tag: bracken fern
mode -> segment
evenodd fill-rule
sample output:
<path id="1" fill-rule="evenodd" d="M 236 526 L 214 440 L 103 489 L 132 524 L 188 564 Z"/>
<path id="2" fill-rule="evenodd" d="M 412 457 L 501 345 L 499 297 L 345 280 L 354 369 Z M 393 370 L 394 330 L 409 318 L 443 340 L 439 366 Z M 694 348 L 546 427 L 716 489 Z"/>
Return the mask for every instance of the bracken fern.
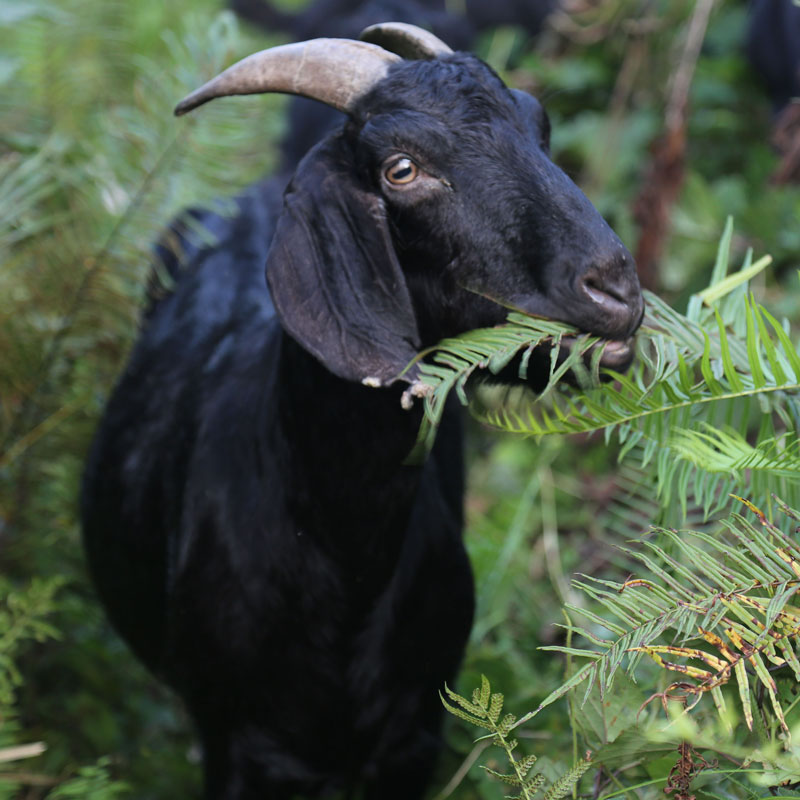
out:
<path id="1" fill-rule="evenodd" d="M 512 772 L 502 773 L 487 766 L 481 766 L 494 779 L 519 789 L 518 795 L 506 796 L 509 800 L 532 800 L 542 788 L 545 781 L 544 775 L 532 771 L 538 757 L 532 754 L 518 758 L 514 755 L 518 746 L 518 740 L 509 736 L 511 730 L 519 724 L 515 715 L 510 713 L 501 717 L 504 700 L 502 693 L 492 693 L 488 678 L 481 676 L 481 687 L 473 690 L 472 701 L 445 687 L 446 694 L 452 703 L 441 697 L 444 706 L 451 714 L 489 732 L 492 743 L 505 751 Z M 568 795 L 592 764 L 589 753 L 543 793 L 543 800 L 560 800 Z"/>
<path id="2" fill-rule="evenodd" d="M 752 690 L 760 686 L 769 701 L 769 709 L 788 742 L 789 732 L 772 672 L 780 667 L 800 683 L 800 661 L 796 653 L 800 632 L 800 609 L 793 603 L 800 588 L 800 544 L 748 501 L 738 498 L 756 516 L 757 524 L 734 512 L 716 535 L 693 531 L 656 528 L 635 545 L 621 548 L 641 568 L 639 573 L 622 582 L 582 575 L 574 584 L 605 611 L 603 616 L 570 604 L 568 610 L 586 623 L 566 625 L 571 634 L 587 640 L 589 647 L 550 646 L 542 648 L 589 660 L 540 704 L 536 711 L 523 717 L 519 724 L 572 689 L 584 684 L 584 701 L 596 686 L 602 696 L 611 691 L 617 671 L 623 667 L 633 678 L 642 655 L 650 656 L 659 666 L 682 676 L 656 695 L 664 701 L 677 698 L 691 709 L 709 694 L 723 722 L 729 724 L 722 687 L 733 682 L 748 730 L 753 730 Z M 783 518 L 794 527 L 800 519 L 800 513 L 775 499 Z"/>

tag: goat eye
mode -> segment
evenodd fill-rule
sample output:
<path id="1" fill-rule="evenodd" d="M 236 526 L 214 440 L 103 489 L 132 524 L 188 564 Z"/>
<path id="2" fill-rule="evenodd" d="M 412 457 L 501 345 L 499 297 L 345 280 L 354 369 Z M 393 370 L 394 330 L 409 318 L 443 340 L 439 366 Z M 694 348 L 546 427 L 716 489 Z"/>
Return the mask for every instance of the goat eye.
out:
<path id="1" fill-rule="evenodd" d="M 405 185 L 414 181 L 417 177 L 419 173 L 419 168 L 409 157 L 402 157 L 389 165 L 384 171 L 384 177 L 390 184 L 397 185 Z"/>

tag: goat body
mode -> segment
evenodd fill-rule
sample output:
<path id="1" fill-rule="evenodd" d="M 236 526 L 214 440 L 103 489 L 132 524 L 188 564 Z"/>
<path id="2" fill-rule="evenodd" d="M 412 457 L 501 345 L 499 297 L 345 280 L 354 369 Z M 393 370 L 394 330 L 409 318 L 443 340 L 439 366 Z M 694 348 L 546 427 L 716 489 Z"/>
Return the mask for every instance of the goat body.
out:
<path id="1" fill-rule="evenodd" d="M 266 784 L 271 798 L 320 793 L 363 781 L 367 797 L 420 797 L 438 749 L 439 688 L 454 676 L 471 625 L 473 606 L 471 573 L 462 542 L 462 456 L 458 414 L 448 416 L 430 458 L 421 468 L 402 464 L 414 443 L 421 413 L 402 411 L 399 388 L 376 391 L 334 376 L 282 331 L 264 283 L 263 266 L 274 225 L 274 183 L 265 181 L 241 198 L 241 213 L 231 220 L 210 216 L 200 220 L 219 238 L 215 247 L 200 251 L 173 293 L 158 303 L 109 405 L 85 475 L 84 528 L 95 580 L 114 624 L 153 672 L 178 690 L 194 715 L 205 751 L 209 798 L 261 798 Z"/>
<path id="2" fill-rule="evenodd" d="M 443 336 L 503 321 L 507 305 L 574 322 L 607 337 L 626 340 L 638 326 L 643 308 L 631 257 L 583 195 L 547 157 L 547 120 L 535 99 L 509 89 L 475 57 L 455 53 L 427 61 L 400 61 L 350 110 L 348 123 L 309 152 L 292 179 L 281 208 L 279 181 L 259 183 L 241 197 L 236 216 L 199 215 L 217 241 L 213 246 L 191 247 L 174 290 L 151 307 L 129 364 L 111 398 L 88 461 L 82 501 L 85 542 L 95 583 L 113 622 L 140 658 L 183 696 L 203 739 L 207 797 L 217 800 L 319 796 L 360 787 L 365 798 L 421 798 L 434 764 L 442 718 L 438 690 L 455 676 L 474 613 L 472 579 L 461 538 L 463 481 L 459 413 L 450 408 L 425 465 L 406 465 L 422 414 L 401 409 L 402 381 L 393 380 L 414 354 Z"/>

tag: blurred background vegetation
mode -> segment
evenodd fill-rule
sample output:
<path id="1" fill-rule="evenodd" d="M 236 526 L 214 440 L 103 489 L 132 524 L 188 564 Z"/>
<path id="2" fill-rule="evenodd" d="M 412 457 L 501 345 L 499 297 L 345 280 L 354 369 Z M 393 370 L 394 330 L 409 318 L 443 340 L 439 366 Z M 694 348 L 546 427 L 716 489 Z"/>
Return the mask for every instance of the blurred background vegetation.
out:
<path id="1" fill-rule="evenodd" d="M 106 623 L 85 573 L 77 521 L 77 497 L 83 459 L 105 399 L 132 343 L 151 261 L 150 248 L 168 221 L 185 206 L 218 205 L 276 165 L 286 99 L 272 96 L 212 105 L 201 114 L 176 122 L 170 113 L 175 101 L 242 55 L 282 41 L 237 22 L 218 0 L 103 0 L 0 0 L 0 798 L 80 797 L 155 800 L 199 796 L 199 754 L 187 718 L 170 694 L 140 667 Z M 511 84 L 536 92 L 552 117 L 554 158 L 575 178 L 633 251 L 652 255 L 646 266 L 648 284 L 682 310 L 691 292 L 706 286 L 727 214 L 735 217 L 734 262 L 748 249 L 772 254 L 775 264 L 752 285 L 761 303 L 796 322 L 800 308 L 800 187 L 771 182 L 779 160 L 770 143 L 771 106 L 742 53 L 748 7 L 734 0 L 707 4 L 710 15 L 696 62 L 687 62 L 686 37 L 702 3 L 680 0 L 575 0 L 556 13 L 535 41 L 513 27 L 484 33 L 477 49 Z M 519 715 L 535 707 L 565 677 L 564 659 L 537 647 L 563 642 L 561 603 L 581 603 L 569 581 L 575 571 L 624 579 L 630 564 L 610 546 L 647 529 L 655 511 L 638 493 L 625 494 L 637 477 L 616 464 L 616 451 L 599 437 L 547 438 L 539 442 L 483 432 L 476 424 L 471 431 L 467 539 L 476 575 L 480 609 L 460 683 L 471 689 L 485 673 Z M 580 742 L 609 741 L 617 717 L 632 725 L 643 696 L 623 686 L 612 708 L 596 707 L 576 732 L 566 702 L 550 705 L 521 736 L 545 772 Z M 477 754 L 471 730 L 452 722 L 437 788 L 458 798 L 500 798 L 504 788 L 462 768 Z M 642 767 L 636 779 L 659 794 L 676 756 L 667 748 Z M 670 133 L 670 109 L 685 117 L 671 169 L 658 171 Z M 688 63 L 692 86 L 682 107 L 675 76 Z M 595 796 L 610 797 L 618 776 L 598 778 Z M 648 198 L 674 196 L 660 222 Z M 741 785 L 723 796 L 762 796 Z"/>

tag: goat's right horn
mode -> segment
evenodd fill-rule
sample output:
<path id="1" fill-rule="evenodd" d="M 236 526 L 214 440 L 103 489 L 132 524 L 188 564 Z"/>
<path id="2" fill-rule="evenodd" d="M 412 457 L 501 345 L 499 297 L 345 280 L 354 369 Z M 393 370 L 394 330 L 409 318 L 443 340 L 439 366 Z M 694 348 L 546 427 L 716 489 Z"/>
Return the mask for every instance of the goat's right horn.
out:
<path id="1" fill-rule="evenodd" d="M 346 39 L 321 39 L 279 46 L 255 53 L 239 61 L 183 99 L 175 108 L 175 114 L 179 116 L 215 98 L 223 96 L 274 92 L 296 94 L 318 100 L 346 113 L 351 111 L 356 101 L 384 77 L 392 64 L 402 60 L 399 56 L 374 44 Z"/>
<path id="2" fill-rule="evenodd" d="M 362 31 L 359 38 L 363 41 L 372 43 L 380 46 L 407 59 L 414 60 L 430 60 L 439 56 L 453 53 L 452 49 L 435 35 L 415 25 L 397 22 L 387 22 L 373 25 Z"/>

